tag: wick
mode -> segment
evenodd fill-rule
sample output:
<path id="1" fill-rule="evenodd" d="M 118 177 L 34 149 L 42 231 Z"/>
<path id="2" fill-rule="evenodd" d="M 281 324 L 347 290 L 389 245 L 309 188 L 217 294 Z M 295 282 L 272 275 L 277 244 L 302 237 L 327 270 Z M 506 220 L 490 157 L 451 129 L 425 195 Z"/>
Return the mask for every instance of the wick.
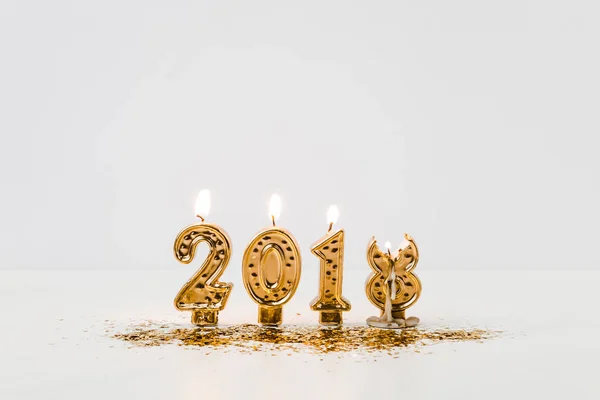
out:
<path id="1" fill-rule="evenodd" d="M 196 217 L 198 218 L 203 222 L 205 221 L 204 217 L 200 216 L 202 215 L 197 214 Z"/>
<path id="2" fill-rule="evenodd" d="M 272 217 L 272 225 L 275 226 L 276 226 L 275 219 L 275 218 L 272 214 L 271 219 Z"/>
<path id="3" fill-rule="evenodd" d="M 329 225 L 328 232 L 327 230 L 328 234 L 332 229 L 333 225 L 333 222 L 330 222 Z"/>

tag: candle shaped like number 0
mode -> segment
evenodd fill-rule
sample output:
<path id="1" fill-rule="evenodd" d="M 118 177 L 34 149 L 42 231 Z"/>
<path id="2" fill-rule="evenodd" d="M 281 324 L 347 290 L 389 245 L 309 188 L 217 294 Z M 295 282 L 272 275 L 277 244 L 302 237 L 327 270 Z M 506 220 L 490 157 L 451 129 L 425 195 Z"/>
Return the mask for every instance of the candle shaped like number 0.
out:
<path id="1" fill-rule="evenodd" d="M 339 215 L 339 212 L 336 206 L 331 206 L 327 214 L 329 225 L 328 233 L 311 247 L 311 251 L 320 259 L 320 270 L 319 295 L 313 299 L 310 304 L 311 310 L 319 312 L 319 322 L 324 325 L 338 325 L 342 323 L 342 312 L 351 310 L 350 302 L 342 296 L 343 263 L 344 251 L 344 231 L 341 229 L 331 234 L 331 230 Z"/>
<path id="2" fill-rule="evenodd" d="M 233 285 L 229 283 L 218 282 L 229 261 L 231 254 L 231 245 L 229 237 L 223 229 L 215 225 L 204 223 L 204 218 L 208 213 L 210 206 L 210 192 L 203 190 L 198 196 L 196 204 L 196 216 L 202 220 L 200 224 L 188 226 L 178 234 L 174 244 L 174 254 L 178 261 L 187 265 L 193 260 L 196 248 L 201 242 L 206 242 L 209 247 L 209 254 L 200 268 L 180 290 L 174 301 L 175 307 L 181 311 L 192 311 L 192 323 L 201 326 L 213 326 L 217 324 L 219 311 L 224 308 Z"/>
<path id="3" fill-rule="evenodd" d="M 249 244 L 244 253 L 242 265 L 242 274 L 245 287 L 252 299 L 259 305 L 258 322 L 264 325 L 279 325 L 283 322 L 282 306 L 292 298 L 298 285 L 301 273 L 301 260 L 298 246 L 292 235 L 285 230 L 275 226 L 275 220 L 279 217 L 281 206 L 281 201 L 278 195 L 273 195 L 270 204 L 270 213 L 273 226 L 258 233 Z"/>

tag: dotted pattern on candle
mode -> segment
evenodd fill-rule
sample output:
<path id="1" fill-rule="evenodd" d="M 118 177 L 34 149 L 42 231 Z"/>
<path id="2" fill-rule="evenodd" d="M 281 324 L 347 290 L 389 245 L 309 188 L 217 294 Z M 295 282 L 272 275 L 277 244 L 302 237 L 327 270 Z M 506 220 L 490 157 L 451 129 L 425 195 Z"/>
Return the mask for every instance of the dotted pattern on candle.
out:
<path id="1" fill-rule="evenodd" d="M 174 246 L 175 257 L 182 263 L 189 263 L 193 260 L 196 247 L 202 242 L 206 242 L 210 250 L 208 255 L 201 267 L 181 289 L 175 299 L 175 306 L 180 310 L 203 309 L 201 308 L 220 310 L 225 306 L 232 284 L 217 281 L 224 271 L 230 259 L 230 241 L 226 234 L 215 225 L 207 224 L 189 226 L 177 236 Z"/>
<path id="2" fill-rule="evenodd" d="M 350 309 L 350 304 L 342 295 L 343 259 L 344 235 L 343 229 L 335 233 L 326 237 L 325 239 L 313 246 L 311 250 L 321 261 L 320 267 L 321 271 L 320 282 L 320 295 L 311 302 L 311 309 L 318 311 L 332 310 L 347 311 Z"/>
<path id="3" fill-rule="evenodd" d="M 255 302 L 259 304 L 275 306 L 285 304 L 293 295 L 299 282 L 301 270 L 301 262 L 298 246 L 290 234 L 278 227 L 261 232 L 247 247 L 243 257 L 242 272 L 244 284 L 248 292 Z"/>
<path id="4" fill-rule="evenodd" d="M 392 307 L 393 311 L 400 311 L 408 308 L 417 301 L 420 293 L 421 285 L 420 281 L 417 276 L 411 272 L 415 267 L 418 260 L 418 253 L 415 245 L 412 241 L 408 247 L 399 252 L 398 256 L 394 259 L 396 272 L 396 296 L 392 303 Z M 383 310 L 385 306 L 386 292 L 386 277 L 389 273 L 390 263 L 390 256 L 382 251 L 377 245 L 375 241 L 372 241 L 369 248 L 367 257 L 370 265 L 374 272 L 368 279 L 366 287 L 367 296 L 374 305 Z"/>

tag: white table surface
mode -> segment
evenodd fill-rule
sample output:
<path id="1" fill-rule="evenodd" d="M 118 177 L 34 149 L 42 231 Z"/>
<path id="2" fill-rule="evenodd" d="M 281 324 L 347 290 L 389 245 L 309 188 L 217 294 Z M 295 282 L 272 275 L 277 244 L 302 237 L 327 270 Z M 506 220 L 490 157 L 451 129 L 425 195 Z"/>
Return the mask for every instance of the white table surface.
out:
<path id="1" fill-rule="evenodd" d="M 403 350 L 399 358 L 356 353 L 318 355 L 299 353 L 279 357 L 264 353 L 241 354 L 234 350 L 205 352 L 175 345 L 147 348 L 135 347 L 109 337 L 112 333 L 123 332 L 133 324 L 149 320 L 187 326 L 190 314 L 176 311 L 172 305 L 174 295 L 190 274 L 190 269 L 175 269 L 160 271 L 0 271 L 0 302 L 2 339 L 0 343 L 0 399 L 139 399 L 264 398 L 299 399 L 380 397 L 390 399 L 408 398 L 431 399 L 568 399 L 600 399 L 600 321 L 598 317 L 600 272 L 542 272 L 538 271 L 482 272 L 467 271 L 451 272 L 417 271 L 424 284 L 423 296 L 408 314 L 420 316 L 423 327 L 477 328 L 496 329 L 504 332 L 501 337 L 483 342 L 442 343 L 422 348 L 420 354 L 410 349 Z M 317 325 L 317 314 L 309 310 L 308 303 L 316 292 L 317 276 L 304 271 L 298 293 L 284 308 L 285 323 Z M 361 323 L 376 311 L 366 300 L 362 287 L 367 273 L 346 270 L 343 294 L 351 300 L 354 309 L 344 315 L 348 323 Z M 255 323 L 257 308 L 237 282 L 227 307 L 220 315 L 221 324 Z"/>

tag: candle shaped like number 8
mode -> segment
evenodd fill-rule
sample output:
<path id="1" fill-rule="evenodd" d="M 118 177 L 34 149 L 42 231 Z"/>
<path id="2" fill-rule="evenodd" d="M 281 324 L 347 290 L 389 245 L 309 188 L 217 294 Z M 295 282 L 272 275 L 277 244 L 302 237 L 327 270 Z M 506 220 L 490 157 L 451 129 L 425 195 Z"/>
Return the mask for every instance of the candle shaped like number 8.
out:
<path id="1" fill-rule="evenodd" d="M 338 325 L 342 323 L 342 312 L 351 310 L 350 302 L 342 296 L 343 261 L 344 243 L 344 231 L 341 229 L 333 233 L 331 231 L 334 223 L 338 220 L 339 212 L 336 206 L 331 206 L 327 214 L 329 225 L 329 229 L 326 235 L 314 244 L 311 248 L 312 253 L 320 259 L 320 270 L 319 295 L 313 299 L 310 305 L 311 309 L 319 312 L 319 322 L 324 325 Z"/>
<path id="2" fill-rule="evenodd" d="M 413 273 L 419 259 L 419 253 L 418 248 L 413 238 L 405 233 L 405 240 L 400 249 L 392 255 L 389 242 L 386 243 L 387 252 L 382 252 L 374 238 L 370 241 L 367 252 L 367 259 L 370 266 L 373 271 L 367 280 L 366 287 L 366 294 L 371 303 L 381 310 L 381 316 L 368 318 L 367 323 L 372 326 L 391 329 L 415 326 L 420 320 L 416 317 L 405 318 L 405 310 L 414 304 L 421 295 L 421 283 L 418 277 Z"/>
<path id="3" fill-rule="evenodd" d="M 192 323 L 201 326 L 213 326 L 217 324 L 219 311 L 224 308 L 233 285 L 229 283 L 218 282 L 229 261 L 231 254 L 231 242 L 226 232 L 216 225 L 205 223 L 204 220 L 210 208 L 210 191 L 204 190 L 199 193 L 196 203 L 196 216 L 201 220 L 200 224 L 188 226 L 178 234 L 174 244 L 174 254 L 178 261 L 187 265 L 193 260 L 196 248 L 201 242 L 206 242 L 209 247 L 209 253 L 203 264 L 186 284 L 181 288 L 174 301 L 175 307 L 181 311 L 192 311 Z"/>
<path id="4" fill-rule="evenodd" d="M 242 274 L 245 287 L 252 299 L 259 305 L 258 320 L 259 324 L 268 325 L 280 325 L 282 321 L 282 306 L 291 299 L 298 285 L 301 273 L 301 260 L 298 246 L 292 235 L 284 229 L 277 227 L 275 223 L 280 214 L 281 206 L 281 199 L 275 193 L 270 200 L 270 214 L 273 226 L 258 233 L 249 244 L 244 253 L 242 265 Z"/>

